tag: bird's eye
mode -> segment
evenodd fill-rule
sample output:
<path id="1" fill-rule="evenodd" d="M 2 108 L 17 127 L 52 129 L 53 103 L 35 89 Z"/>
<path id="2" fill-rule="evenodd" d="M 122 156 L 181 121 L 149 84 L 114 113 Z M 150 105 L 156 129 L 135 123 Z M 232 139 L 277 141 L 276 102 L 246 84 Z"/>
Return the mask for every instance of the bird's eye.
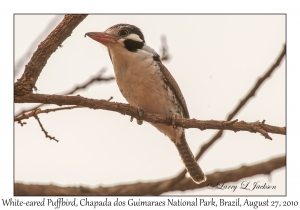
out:
<path id="1" fill-rule="evenodd" d="M 119 36 L 123 36 L 123 37 L 128 35 L 129 33 L 130 32 L 126 29 L 123 29 L 119 31 L 118 34 Z"/>

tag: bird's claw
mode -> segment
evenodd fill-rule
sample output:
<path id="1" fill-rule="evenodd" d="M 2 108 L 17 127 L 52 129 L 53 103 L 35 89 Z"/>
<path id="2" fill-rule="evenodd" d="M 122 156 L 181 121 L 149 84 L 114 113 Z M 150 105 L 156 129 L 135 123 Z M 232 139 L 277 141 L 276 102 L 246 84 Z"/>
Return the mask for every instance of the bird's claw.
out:
<path id="1" fill-rule="evenodd" d="M 175 117 L 176 117 L 174 113 L 171 117 L 172 125 L 173 128 L 176 129 L 175 121 Z"/>
<path id="2" fill-rule="evenodd" d="M 137 119 L 136 121 L 138 125 L 142 125 L 143 124 L 143 120 L 139 120 Z"/>
<path id="3" fill-rule="evenodd" d="M 142 116 L 143 118 L 144 113 L 144 109 L 140 107 L 138 107 L 138 114 L 140 119 L 138 119 L 136 119 L 138 125 L 142 125 L 143 124 L 143 120 L 141 120 Z"/>

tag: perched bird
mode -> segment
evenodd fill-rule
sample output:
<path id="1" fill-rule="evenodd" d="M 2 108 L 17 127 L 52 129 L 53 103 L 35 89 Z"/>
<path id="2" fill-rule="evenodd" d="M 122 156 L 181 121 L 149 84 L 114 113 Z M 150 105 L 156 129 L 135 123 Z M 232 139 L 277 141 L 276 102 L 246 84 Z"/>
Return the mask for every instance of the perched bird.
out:
<path id="1" fill-rule="evenodd" d="M 145 43 L 145 39 L 141 30 L 136 26 L 128 24 L 118 24 L 109 28 L 104 32 L 90 32 L 85 35 L 101 43 L 107 47 L 109 55 L 113 65 L 117 83 L 122 94 L 131 106 L 138 107 L 138 110 L 156 114 L 162 114 L 174 119 L 177 117 L 182 118 L 189 118 L 189 114 L 185 100 L 178 85 L 166 67 L 162 63 L 158 54 L 150 47 Z M 156 123 L 150 123 L 155 127 L 170 138 L 175 145 L 184 163 L 186 168 L 194 182 L 199 184 L 205 181 L 206 177 L 197 163 L 186 141 L 183 128 Z"/>

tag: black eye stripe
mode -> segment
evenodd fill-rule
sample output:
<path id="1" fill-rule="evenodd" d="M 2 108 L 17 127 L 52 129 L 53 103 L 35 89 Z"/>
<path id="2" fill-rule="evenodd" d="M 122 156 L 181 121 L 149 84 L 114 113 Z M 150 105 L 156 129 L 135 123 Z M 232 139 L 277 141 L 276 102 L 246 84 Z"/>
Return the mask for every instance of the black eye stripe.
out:
<path id="1" fill-rule="evenodd" d="M 124 39 L 124 44 L 126 49 L 129 51 L 133 52 L 137 52 L 137 50 L 142 48 L 144 45 L 144 43 L 142 42 L 135 41 L 130 39 L 126 39 L 125 41 Z"/>

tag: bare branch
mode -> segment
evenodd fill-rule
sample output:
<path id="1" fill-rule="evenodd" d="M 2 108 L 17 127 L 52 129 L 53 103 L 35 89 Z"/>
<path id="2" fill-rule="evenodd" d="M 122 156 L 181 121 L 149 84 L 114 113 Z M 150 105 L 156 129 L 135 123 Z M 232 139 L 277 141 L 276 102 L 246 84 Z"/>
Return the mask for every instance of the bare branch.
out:
<path id="1" fill-rule="evenodd" d="M 216 186 L 219 183 L 235 182 L 244 178 L 262 174 L 269 174 L 273 171 L 282 167 L 286 166 L 286 156 L 281 156 L 283 157 L 274 158 L 268 161 L 250 166 L 243 166 L 236 169 L 221 172 L 217 172 L 207 175 L 207 181 L 198 185 L 193 182 L 190 178 L 184 178 L 172 185 L 168 184 L 173 180 L 169 179 L 161 181 L 144 183 L 140 182 L 132 184 L 127 184 L 108 187 L 86 188 L 88 187 L 61 187 L 53 185 L 27 185 L 19 183 L 15 183 L 14 188 L 14 195 L 17 196 L 33 195 L 46 196 L 61 196 L 65 195 L 72 196 L 89 196 L 102 195 L 119 196 L 124 195 L 128 196 L 133 195 L 159 195 L 166 192 L 175 191 L 183 191 L 204 188 L 208 188 Z"/>
<path id="2" fill-rule="evenodd" d="M 282 134 L 286 135 L 286 127 L 280 127 L 272 126 L 267 124 L 266 125 L 263 121 L 260 125 L 262 129 L 266 131 L 267 132 L 277 134 Z"/>
<path id="3" fill-rule="evenodd" d="M 254 86 L 249 92 L 240 102 L 236 108 L 228 115 L 227 120 L 228 121 L 232 120 L 233 118 L 249 100 L 251 98 L 255 95 L 256 92 L 263 83 L 272 73 L 280 64 L 282 60 L 286 53 L 286 46 L 285 43 L 282 51 L 280 55 L 272 66 L 261 78 L 257 80 L 256 84 Z M 200 158 L 208 148 L 212 146 L 223 134 L 223 130 L 220 130 L 206 143 L 201 147 L 199 151 L 195 157 L 196 160 L 199 160 Z M 280 128 L 279 130 L 276 128 L 272 129 L 272 128 L 265 125 L 260 125 L 264 128 L 262 129 L 267 129 L 267 127 L 268 127 L 268 132 L 272 133 L 271 131 L 277 130 L 275 131 L 277 132 L 286 132 L 286 128 Z M 174 178 L 174 182 L 184 178 L 186 173 L 186 169 L 183 169 L 181 173 L 180 173 Z M 260 128 L 256 129 L 257 132 L 261 131 L 263 136 L 264 135 L 267 139 L 268 138 L 265 133 L 260 130 Z M 255 126 L 254 129 L 255 131 Z"/>
<path id="4" fill-rule="evenodd" d="M 113 98 L 112 96 L 106 101 L 110 102 Z"/>
<path id="5" fill-rule="evenodd" d="M 227 120 L 231 120 L 241 109 L 247 102 L 248 100 L 254 96 L 256 92 L 265 80 L 270 77 L 273 72 L 280 64 L 284 57 L 286 53 L 286 45 L 284 44 L 283 48 L 281 53 L 274 64 L 271 67 L 263 76 L 259 78 L 254 86 L 249 92 L 244 99 L 242 99 L 238 105 L 234 110 L 227 118 Z"/>
<path id="6" fill-rule="evenodd" d="M 65 17 L 61 23 L 56 27 L 38 47 L 38 48 L 34 53 L 29 63 L 25 66 L 25 70 L 22 76 L 14 85 L 14 95 L 22 95 L 32 93 L 32 89 L 36 87 L 35 86 L 37 80 L 43 68 L 53 52 L 59 47 L 66 38 L 70 36 L 73 30 L 87 15 L 65 15 Z"/>
<path id="7" fill-rule="evenodd" d="M 138 109 L 134 107 L 127 104 L 112 102 L 105 100 L 88 99 L 80 96 L 63 96 L 57 95 L 35 94 L 30 94 L 22 96 L 15 96 L 15 103 L 42 103 L 47 104 L 68 105 L 74 105 L 86 107 L 94 109 L 103 109 L 117 112 L 122 114 L 131 116 L 137 119 L 144 120 L 153 123 L 163 123 L 171 126 L 174 122 L 176 126 L 179 126 L 185 128 L 198 128 L 202 130 L 208 129 L 229 130 L 236 131 L 234 132 L 241 131 L 258 132 L 267 138 L 271 139 L 267 133 L 268 131 L 264 130 L 262 126 L 264 125 L 267 129 L 271 127 L 270 131 L 285 135 L 285 128 L 276 127 L 263 124 L 259 122 L 249 123 L 243 121 L 239 122 L 236 120 L 227 122 L 225 121 L 221 121 L 211 120 L 205 121 L 193 119 L 178 118 L 172 119 L 164 115 L 148 113 L 144 112 L 142 116 L 140 116 Z M 26 118 L 22 116 L 14 119 L 17 121 Z M 45 113 L 44 111 L 39 113 Z"/>
<path id="8" fill-rule="evenodd" d="M 17 61 L 16 60 L 15 69 L 15 75 L 17 75 L 21 70 L 21 69 L 29 59 L 39 42 L 41 40 L 48 35 L 51 31 L 58 23 L 62 19 L 62 15 L 55 15 L 53 19 L 50 21 L 49 22 L 45 28 L 35 39 L 31 44 L 26 53 Z"/>
<path id="9" fill-rule="evenodd" d="M 166 39 L 166 36 L 162 35 L 161 38 L 161 45 L 162 43 L 161 49 L 161 53 L 160 60 L 162 61 L 166 61 L 170 60 L 170 56 L 169 54 L 168 47 Z"/>
<path id="10" fill-rule="evenodd" d="M 21 111 L 15 115 L 15 119 L 20 117 L 28 112 L 34 111 L 37 110 L 44 105 L 46 104 L 39 104 L 31 108 L 27 109 L 25 109 Z"/>
<path id="11" fill-rule="evenodd" d="M 38 121 L 39 125 L 44 133 L 47 139 L 48 138 L 51 140 L 55 140 L 57 143 L 58 141 L 56 138 L 49 135 L 48 134 L 48 133 L 44 128 L 40 120 L 37 115 L 34 115 L 35 119 Z"/>
<path id="12" fill-rule="evenodd" d="M 44 109 L 46 110 L 36 109 L 31 111 L 27 113 L 24 113 L 20 115 L 15 117 L 14 120 L 15 121 L 19 122 L 20 121 L 25 119 L 29 119 L 30 117 L 34 117 L 39 114 L 43 113 L 47 113 L 63 110 L 69 110 L 77 108 L 85 108 L 87 107 L 77 106 L 70 106 L 66 107 L 57 108 L 49 109 Z"/>
<path id="13" fill-rule="evenodd" d="M 95 82 L 99 82 L 108 81 L 114 80 L 115 78 L 111 76 L 112 77 L 104 77 L 102 76 L 105 71 L 104 68 L 100 70 L 100 72 L 96 75 L 87 80 L 83 85 L 78 85 L 71 89 L 71 90 L 64 93 L 62 94 L 64 95 L 68 95 L 73 94 L 79 90 L 87 88 L 87 87 Z M 23 110 L 19 113 L 15 115 L 15 119 L 18 118 L 26 119 L 26 117 L 24 118 L 21 117 L 25 114 L 27 115 L 27 112 L 31 112 L 35 110 L 36 110 L 44 105 L 45 104 L 40 104 L 36 106 L 29 109 Z"/>
<path id="14" fill-rule="evenodd" d="M 111 76 L 109 77 L 104 77 L 102 76 L 105 71 L 104 67 L 103 69 L 101 69 L 99 73 L 85 82 L 84 84 L 75 86 L 74 88 L 66 93 L 62 94 L 65 95 L 70 95 L 75 93 L 76 91 L 87 88 L 90 85 L 95 82 L 110 81 L 115 79 L 115 78 Z"/>
<path id="15" fill-rule="evenodd" d="M 22 126 L 28 123 L 20 121 L 23 119 L 21 119 L 19 120 L 14 120 L 18 122 L 16 123 L 18 123 Z"/>

